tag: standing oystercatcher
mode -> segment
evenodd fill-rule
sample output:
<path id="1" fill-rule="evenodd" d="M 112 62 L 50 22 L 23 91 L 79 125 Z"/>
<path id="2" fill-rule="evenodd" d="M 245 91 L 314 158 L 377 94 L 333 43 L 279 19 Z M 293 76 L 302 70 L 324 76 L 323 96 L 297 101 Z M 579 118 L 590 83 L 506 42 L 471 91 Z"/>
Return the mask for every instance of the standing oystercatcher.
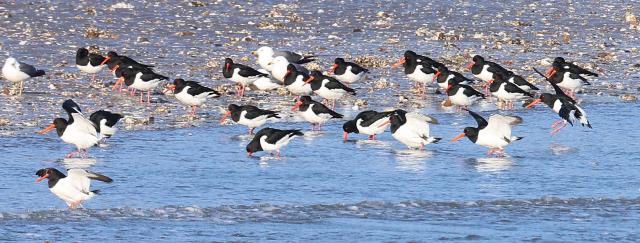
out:
<path id="1" fill-rule="evenodd" d="M 265 151 L 276 151 L 276 156 L 280 159 L 280 150 L 289 143 L 290 140 L 297 136 L 304 136 L 304 134 L 298 130 L 282 130 L 271 128 L 264 128 L 258 131 L 251 141 L 246 147 L 246 149 L 248 156 L 252 156 L 254 152 Z"/>
<path id="2" fill-rule="evenodd" d="M 359 113 L 356 117 L 348 121 L 343 124 L 343 132 L 344 130 L 343 138 L 346 142 L 349 133 L 356 133 L 369 135 L 369 140 L 376 140 L 376 136 L 383 133 L 389 125 L 388 121 L 390 116 L 394 111 L 379 112 L 371 110 L 367 110 Z"/>
<path id="3" fill-rule="evenodd" d="M 231 58 L 225 58 L 225 64 L 222 71 L 224 77 L 238 84 L 237 91 L 237 96 L 244 96 L 244 93 L 246 86 L 253 84 L 256 80 L 262 77 L 267 77 L 268 75 L 264 73 L 258 71 L 248 66 L 234 63 Z"/>
<path id="4" fill-rule="evenodd" d="M 150 104 L 150 94 L 162 81 L 170 79 L 168 77 L 161 75 L 157 74 L 149 69 L 144 69 L 124 68 L 120 70 L 122 71 L 122 76 L 118 82 L 123 82 L 120 80 L 124 80 L 124 82 L 131 90 L 130 95 L 135 97 L 136 90 L 140 90 L 140 103 L 144 102 L 143 96 L 145 91 L 147 92 L 147 103 Z"/>
<path id="5" fill-rule="evenodd" d="M 404 110 L 398 109 L 393 112 L 386 123 L 390 123 L 391 125 L 390 129 L 393 137 L 411 149 L 418 148 L 422 150 L 425 145 L 438 142 L 441 138 L 432 137 L 429 133 L 429 124 L 438 124 L 438 122 L 435 118 L 414 112 L 409 113 Z M 380 127 L 387 125 L 383 123 Z"/>
<path id="6" fill-rule="evenodd" d="M 404 67 L 404 72 L 411 81 L 415 82 L 418 89 L 423 96 L 426 94 L 426 84 L 433 82 L 436 72 L 432 63 L 428 63 L 425 58 L 419 60 L 419 55 L 412 51 L 406 51 L 401 59 L 391 67 L 395 68 L 401 65 Z"/>
<path id="7" fill-rule="evenodd" d="M 91 114 L 89 118 L 96 126 L 98 130 L 100 136 L 101 142 L 105 142 L 109 138 L 115 134 L 118 129 L 115 126 L 118 121 L 124 117 L 120 114 L 114 113 L 107 111 L 103 110 L 99 110 Z"/>
<path id="8" fill-rule="evenodd" d="M 300 64 L 311 62 L 315 60 L 313 55 L 309 55 L 305 56 L 294 52 L 288 51 L 276 51 L 271 48 L 272 47 L 264 46 L 252 52 L 253 55 L 258 57 L 258 62 L 261 67 L 266 70 L 272 72 L 272 62 L 275 57 L 282 56 L 286 60 L 291 63 Z"/>
<path id="9" fill-rule="evenodd" d="M 570 97 L 575 98 L 575 93 L 581 89 L 583 85 L 592 85 L 585 78 L 580 75 L 594 76 L 598 77 L 598 75 L 575 65 L 571 63 L 565 62 L 563 58 L 557 57 L 552 64 L 552 67 L 547 71 L 546 76 L 550 78 L 550 82 L 554 83 L 568 92 Z"/>
<path id="10" fill-rule="evenodd" d="M 364 68 L 357 64 L 351 62 L 347 62 L 342 58 L 336 58 L 332 67 L 329 73 L 333 73 L 334 77 L 341 82 L 346 83 L 353 83 L 359 81 L 363 77 L 365 73 L 369 72 L 369 70 Z"/>
<path id="11" fill-rule="evenodd" d="M 71 152 L 64 157 L 69 158 L 79 153 L 84 158 L 88 156 L 87 149 L 95 145 L 99 142 L 100 138 L 98 131 L 98 126 L 93 122 L 85 117 L 81 112 L 81 110 L 77 104 L 73 100 L 69 99 L 64 102 L 62 106 L 69 116 L 68 121 L 63 118 L 55 118 L 52 124 L 40 131 L 39 134 L 43 135 L 52 130 L 56 129 L 58 136 L 66 143 L 75 145 L 77 147 L 77 151 Z"/>
<path id="12" fill-rule="evenodd" d="M 446 90 L 446 94 L 448 95 L 448 98 L 452 104 L 457 106 L 458 111 L 465 109 L 472 105 L 477 101 L 485 98 L 485 95 L 479 92 L 472 87 L 464 84 L 459 84 L 455 85 L 449 84 Z"/>
<path id="13" fill-rule="evenodd" d="M 96 74 L 102 70 L 106 65 L 102 63 L 106 58 L 101 55 L 89 52 L 87 48 L 82 47 L 77 50 L 76 55 L 76 65 L 79 70 L 86 73 L 92 74 L 92 81 L 95 81 Z"/>
<path id="14" fill-rule="evenodd" d="M 493 62 L 487 61 L 480 55 L 476 55 L 472 58 L 472 62 L 468 64 L 467 68 L 471 71 L 474 76 L 480 79 L 486 83 L 485 88 L 485 93 L 489 94 L 489 87 L 491 80 L 493 80 L 496 73 L 506 73 L 509 71 L 504 68 L 498 64 Z"/>
<path id="15" fill-rule="evenodd" d="M 65 202 L 70 209 L 74 209 L 81 205 L 81 203 L 90 199 L 94 196 L 99 193 L 99 190 L 90 190 L 90 186 L 91 180 L 96 180 L 108 183 L 114 181 L 109 177 L 82 169 L 71 169 L 67 170 L 67 175 L 54 168 L 45 168 L 37 171 L 36 175 L 40 177 L 35 181 L 38 183 L 48 178 L 48 186 L 50 191 Z"/>
<path id="16" fill-rule="evenodd" d="M 309 95 L 313 93 L 310 83 L 304 82 L 310 78 L 307 73 L 298 71 L 294 64 L 289 64 L 287 67 L 287 71 L 284 77 L 284 84 L 287 90 L 293 95 L 299 96 L 304 95 Z"/>
<path id="17" fill-rule="evenodd" d="M 247 126 L 249 129 L 249 135 L 252 135 L 255 128 L 263 125 L 268 121 L 273 119 L 277 119 L 281 118 L 277 112 L 269 110 L 264 110 L 252 105 L 245 105 L 241 106 L 234 104 L 229 104 L 227 113 L 221 118 L 220 123 L 223 124 L 229 115 L 233 121 L 239 124 Z"/>
<path id="18" fill-rule="evenodd" d="M 324 123 L 330 119 L 335 118 L 342 118 L 342 115 L 330 109 L 323 104 L 319 102 L 315 101 L 309 96 L 301 96 L 297 101 L 291 111 L 299 110 L 299 113 L 304 119 L 312 124 L 312 130 L 319 130 Z"/>
<path id="19" fill-rule="evenodd" d="M 530 92 L 540 90 L 537 87 L 529 82 L 521 76 L 517 75 L 511 71 L 507 71 L 506 73 L 496 73 L 494 74 L 494 78 L 499 75 L 503 77 L 503 79 L 518 86 L 521 89 L 527 92 Z"/>
<path id="20" fill-rule="evenodd" d="M 526 108 L 530 108 L 541 102 L 543 102 L 561 117 L 562 119 L 553 123 L 551 127 L 552 129 L 551 134 L 552 136 L 556 134 L 567 125 L 567 123 L 573 126 L 573 121 L 574 119 L 580 122 L 584 127 L 593 128 L 587 118 L 586 112 L 581 107 L 577 106 L 576 101 L 564 93 L 560 87 L 547 78 L 555 90 L 556 94 L 545 93 L 541 94 L 539 98 L 536 99 L 526 106 Z M 544 77 L 544 75 L 537 70 L 533 69 L 537 72 Z"/>
<path id="21" fill-rule="evenodd" d="M 173 84 L 168 85 L 164 93 L 169 90 L 173 91 L 175 98 L 183 104 L 191 107 L 192 109 L 190 113 L 191 116 L 195 116 L 197 107 L 201 105 L 209 98 L 216 98 L 220 96 L 218 92 L 209 88 L 205 87 L 194 81 L 186 81 L 180 78 L 174 80 Z"/>
<path id="22" fill-rule="evenodd" d="M 463 84 L 468 85 L 473 83 L 473 79 L 470 79 L 459 73 L 454 71 L 449 70 L 446 66 L 440 66 L 437 70 L 434 77 L 438 85 L 442 90 L 447 90 L 450 86 L 454 86 L 458 84 Z"/>
<path id="23" fill-rule="evenodd" d="M 319 71 L 313 71 L 305 82 L 311 84 L 311 89 L 318 95 L 325 99 L 330 101 L 332 105 L 332 108 L 335 108 L 335 103 L 336 99 L 342 98 L 346 94 L 357 95 L 354 89 L 348 87 L 336 79 L 335 78 L 324 75 Z"/>
<path id="24" fill-rule="evenodd" d="M 476 113 L 469 110 L 469 114 L 476 120 L 478 127 L 465 127 L 463 133 L 459 134 L 450 141 L 454 142 L 466 136 L 471 141 L 476 144 L 490 148 L 486 155 L 495 154 L 499 156 L 504 156 L 504 148 L 508 145 L 515 141 L 522 139 L 522 137 L 511 136 L 513 126 L 520 124 L 524 121 L 522 118 L 515 116 L 508 116 L 497 114 L 492 115 L 488 121 Z"/>
<path id="25" fill-rule="evenodd" d="M 505 105 L 504 106 L 505 109 L 514 109 L 514 102 L 519 101 L 528 97 L 533 98 L 532 94 L 519 88 L 516 84 L 511 83 L 504 80 L 502 75 L 496 75 L 494 79 L 490 80 L 489 85 L 489 89 L 490 93 L 501 101 L 503 101 Z"/>
<path id="26" fill-rule="evenodd" d="M 6 60 L 2 69 L 2 73 L 5 78 L 6 79 L 12 82 L 14 86 L 18 82 L 18 95 L 21 95 L 24 89 L 24 81 L 33 77 L 45 76 L 45 71 L 37 69 L 31 65 L 18 61 L 14 58 L 11 57 Z"/>

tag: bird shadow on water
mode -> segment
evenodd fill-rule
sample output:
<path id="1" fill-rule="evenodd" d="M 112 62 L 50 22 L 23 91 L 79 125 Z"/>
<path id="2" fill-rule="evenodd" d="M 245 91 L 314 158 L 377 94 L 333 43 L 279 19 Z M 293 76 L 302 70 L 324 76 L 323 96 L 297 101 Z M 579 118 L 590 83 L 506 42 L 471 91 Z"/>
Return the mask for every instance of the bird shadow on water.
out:
<path id="1" fill-rule="evenodd" d="M 470 158 L 465 160 L 466 163 L 474 168 L 477 172 L 497 172 L 509 170 L 514 167 L 515 159 L 518 157 L 512 157 L 508 155 L 503 157 L 496 157 L 474 158 Z"/>
<path id="2" fill-rule="evenodd" d="M 413 150 L 407 149 L 405 150 L 394 150 L 393 153 L 395 155 L 396 163 L 396 169 L 404 171 L 417 172 L 423 172 L 426 168 L 426 161 L 433 157 L 434 152 L 426 150 Z"/>

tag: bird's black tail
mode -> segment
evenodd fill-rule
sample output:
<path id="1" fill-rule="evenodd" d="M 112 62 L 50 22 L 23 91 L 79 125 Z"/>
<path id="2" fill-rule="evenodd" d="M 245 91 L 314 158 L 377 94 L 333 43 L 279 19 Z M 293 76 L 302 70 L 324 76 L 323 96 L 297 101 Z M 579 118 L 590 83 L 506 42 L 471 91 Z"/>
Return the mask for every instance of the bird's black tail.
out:
<path id="1" fill-rule="evenodd" d="M 91 192 L 95 194 L 100 194 L 101 191 L 99 190 L 92 190 Z"/>
<path id="2" fill-rule="evenodd" d="M 316 56 L 311 55 L 309 56 L 305 56 L 301 59 L 295 62 L 295 63 L 299 64 L 303 64 L 315 61 L 317 59 L 313 58 Z"/>
<path id="3" fill-rule="evenodd" d="M 36 77 L 43 76 L 45 75 L 45 71 L 43 70 L 37 70 L 33 76 L 31 77 Z"/>

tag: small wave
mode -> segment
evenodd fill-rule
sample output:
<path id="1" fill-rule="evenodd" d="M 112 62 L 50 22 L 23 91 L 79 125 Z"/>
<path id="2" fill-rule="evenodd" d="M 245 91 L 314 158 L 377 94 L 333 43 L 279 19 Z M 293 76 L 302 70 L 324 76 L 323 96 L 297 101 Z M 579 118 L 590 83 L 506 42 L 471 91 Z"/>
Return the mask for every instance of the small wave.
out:
<path id="1" fill-rule="evenodd" d="M 621 198 L 617 199 L 605 198 L 573 198 L 565 199 L 554 197 L 545 197 L 536 199 L 514 199 L 492 200 L 462 201 L 435 201 L 415 200 L 398 202 L 366 201 L 351 203 L 300 205 L 289 204 L 285 205 L 259 204 L 253 205 L 225 205 L 213 207 L 183 206 L 165 206 L 157 208 L 136 208 L 126 207 L 106 209 L 87 209 L 69 210 L 63 209 L 20 212 L 0 212 L 0 221 L 18 220 L 37 221 L 75 221 L 95 219 L 99 220 L 112 219 L 187 220 L 208 220 L 222 224 L 229 224 L 245 222 L 275 222 L 302 223 L 329 218 L 345 217 L 411 221 L 446 215 L 459 215 L 464 213 L 505 211 L 513 213 L 526 213 L 539 208 L 566 210 L 568 209 L 609 210 L 617 207 L 621 208 L 636 207 L 640 206 L 640 198 L 630 199 Z"/>

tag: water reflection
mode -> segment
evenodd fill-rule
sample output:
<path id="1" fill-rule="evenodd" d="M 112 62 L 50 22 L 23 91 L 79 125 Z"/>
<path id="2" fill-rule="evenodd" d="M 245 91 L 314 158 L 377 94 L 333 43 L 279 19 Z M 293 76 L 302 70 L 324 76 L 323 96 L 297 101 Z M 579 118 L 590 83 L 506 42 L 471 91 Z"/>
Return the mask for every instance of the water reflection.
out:
<path id="1" fill-rule="evenodd" d="M 508 170 L 512 168 L 514 162 L 512 157 L 506 157 L 484 158 L 472 158 L 467 160 L 468 163 L 474 166 L 475 169 L 479 172 L 496 172 L 501 171 Z"/>
<path id="2" fill-rule="evenodd" d="M 97 160 L 98 159 L 92 158 L 66 158 L 58 160 L 59 164 L 63 166 L 67 169 L 86 169 L 96 164 Z"/>
<path id="3" fill-rule="evenodd" d="M 560 144 L 552 143 L 550 146 L 551 153 L 554 155 L 560 155 L 565 154 L 574 153 L 578 152 L 578 148 Z"/>
<path id="4" fill-rule="evenodd" d="M 403 171 L 418 172 L 423 172 L 426 168 L 426 161 L 432 157 L 434 152 L 426 150 L 406 150 L 399 150 L 395 151 L 396 161 L 396 168 Z"/>

